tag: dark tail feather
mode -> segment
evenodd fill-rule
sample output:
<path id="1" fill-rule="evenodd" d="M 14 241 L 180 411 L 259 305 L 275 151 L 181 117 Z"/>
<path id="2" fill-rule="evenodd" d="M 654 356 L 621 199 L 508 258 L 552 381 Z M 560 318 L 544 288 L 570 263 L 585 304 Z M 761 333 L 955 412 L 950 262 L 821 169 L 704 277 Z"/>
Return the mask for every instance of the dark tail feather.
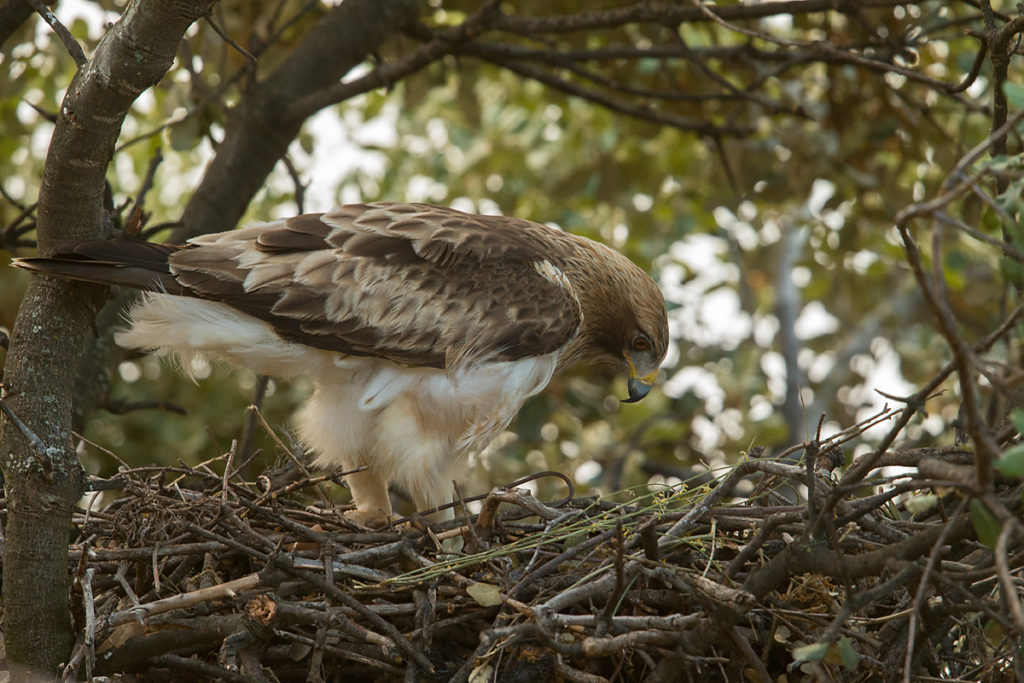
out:
<path id="1" fill-rule="evenodd" d="M 94 240 L 67 245 L 51 257 L 14 258 L 12 265 L 30 271 L 68 279 L 148 290 L 159 290 L 174 294 L 183 293 L 183 289 L 170 272 L 168 261 L 170 255 L 183 247 L 128 240 Z"/>

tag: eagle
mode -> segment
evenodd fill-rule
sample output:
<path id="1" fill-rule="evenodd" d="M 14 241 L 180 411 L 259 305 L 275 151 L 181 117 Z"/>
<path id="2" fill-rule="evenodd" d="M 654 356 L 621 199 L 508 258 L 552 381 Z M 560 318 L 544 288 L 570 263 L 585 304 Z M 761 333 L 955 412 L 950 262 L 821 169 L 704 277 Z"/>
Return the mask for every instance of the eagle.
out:
<path id="1" fill-rule="evenodd" d="M 125 239 L 85 241 L 68 245 L 52 256 L 16 259 L 13 265 L 42 274 L 144 290 L 126 314 L 129 326 L 114 335 L 120 347 L 177 354 L 186 370 L 197 355 L 283 378 L 310 377 L 315 391 L 296 416 L 296 431 L 322 469 L 342 468 L 356 508 L 346 516 L 365 527 L 383 526 L 391 519 L 390 484 L 406 492 L 419 511 L 429 511 L 453 500 L 453 476 L 469 455 L 480 451 L 508 426 L 524 402 L 547 386 L 554 373 L 582 363 L 616 365 L 625 372 L 630 403 L 649 393 L 666 353 L 669 336 L 664 298 L 654 280 L 626 257 L 601 243 L 540 224 L 508 216 L 475 215 L 429 204 L 381 202 L 345 205 L 325 213 L 312 213 L 193 238 L 182 246 Z"/>

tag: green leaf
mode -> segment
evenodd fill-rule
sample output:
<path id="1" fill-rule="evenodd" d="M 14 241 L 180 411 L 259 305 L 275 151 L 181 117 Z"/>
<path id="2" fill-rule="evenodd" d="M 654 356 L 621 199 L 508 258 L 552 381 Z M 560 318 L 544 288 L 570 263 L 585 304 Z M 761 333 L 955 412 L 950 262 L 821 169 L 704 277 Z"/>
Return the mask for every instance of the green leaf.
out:
<path id="1" fill-rule="evenodd" d="M 852 671 L 857 669 L 859 662 L 859 656 L 853 647 L 853 642 L 849 637 L 843 636 L 837 643 L 842 665 L 847 669 Z"/>
<path id="2" fill-rule="evenodd" d="M 1003 276 L 1007 282 L 1018 288 L 1024 287 L 1024 265 L 1014 259 L 1007 257 L 1000 258 L 1000 269 Z"/>
<path id="3" fill-rule="evenodd" d="M 933 494 L 921 494 L 923 495 L 912 496 L 906 500 L 905 505 L 908 511 L 913 514 L 917 514 L 925 512 L 931 509 L 937 505 L 939 499 L 937 495 Z"/>
<path id="4" fill-rule="evenodd" d="M 1024 203 L 1021 194 L 1022 189 L 1019 183 L 1011 183 L 1004 192 L 997 197 L 997 204 L 1009 214 L 1013 214 L 1019 211 Z"/>
<path id="5" fill-rule="evenodd" d="M 970 515 L 979 541 L 991 549 L 994 549 L 1001 529 L 999 523 L 988 509 L 980 500 L 975 498 L 971 500 L 970 507 Z"/>
<path id="6" fill-rule="evenodd" d="M 822 660 L 827 654 L 831 644 L 824 642 L 819 642 L 798 647 L 793 650 L 793 656 L 795 661 L 805 661 L 809 662 Z"/>
<path id="7" fill-rule="evenodd" d="M 1009 103 L 1015 108 L 1019 109 L 1024 108 L 1024 86 L 1012 82 L 1006 81 L 1003 85 L 1003 89 Z"/>
<path id="8" fill-rule="evenodd" d="M 995 464 L 1000 473 L 1007 477 L 1024 477 L 1024 444 L 1019 444 L 1010 448 L 1002 454 Z"/>
<path id="9" fill-rule="evenodd" d="M 1024 434 L 1024 410 L 1018 408 L 1010 412 L 1010 419 L 1016 429 L 1017 429 L 1018 433 Z"/>
<path id="10" fill-rule="evenodd" d="M 1021 154 L 1011 155 L 1002 154 L 976 165 L 973 169 L 978 170 L 984 168 L 999 171 L 1014 170 L 1020 167 L 1021 163 Z"/>
<path id="11" fill-rule="evenodd" d="M 986 207 L 982 212 L 980 221 L 981 227 L 986 233 L 995 234 L 1002 228 L 1002 219 L 996 211 Z"/>
<path id="12" fill-rule="evenodd" d="M 492 584 L 477 582 L 467 587 L 465 592 L 479 604 L 484 607 L 489 607 L 502 604 L 499 587 Z"/>

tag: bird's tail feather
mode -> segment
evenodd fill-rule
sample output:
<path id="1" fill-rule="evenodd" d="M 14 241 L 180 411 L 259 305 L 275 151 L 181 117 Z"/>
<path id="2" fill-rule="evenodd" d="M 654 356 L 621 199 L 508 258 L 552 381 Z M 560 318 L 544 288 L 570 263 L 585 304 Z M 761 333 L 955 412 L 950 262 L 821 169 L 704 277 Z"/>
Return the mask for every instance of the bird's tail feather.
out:
<path id="1" fill-rule="evenodd" d="M 12 265 L 27 270 L 57 277 L 109 285 L 115 285 L 146 290 L 158 290 L 174 294 L 182 294 L 182 288 L 170 272 L 168 261 L 170 255 L 183 247 L 130 240 L 91 240 L 68 245 L 49 257 L 14 258 Z"/>

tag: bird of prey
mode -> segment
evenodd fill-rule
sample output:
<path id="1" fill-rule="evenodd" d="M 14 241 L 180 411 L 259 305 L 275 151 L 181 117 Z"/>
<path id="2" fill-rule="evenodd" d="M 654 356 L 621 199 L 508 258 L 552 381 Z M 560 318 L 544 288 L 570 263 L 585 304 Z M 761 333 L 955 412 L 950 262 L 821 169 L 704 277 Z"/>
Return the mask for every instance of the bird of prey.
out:
<path id="1" fill-rule="evenodd" d="M 297 431 L 322 468 L 367 469 L 346 476 L 356 508 L 349 516 L 365 526 L 381 526 L 391 517 L 390 483 L 405 491 L 421 511 L 452 501 L 452 476 L 467 456 L 483 449 L 508 425 L 526 399 L 544 389 L 554 373 L 580 363 L 613 363 L 626 371 L 629 401 L 641 400 L 652 387 L 669 343 L 666 310 L 658 285 L 630 260 L 602 244 L 543 225 L 511 217 L 473 215 L 423 203 L 350 204 L 322 214 L 308 214 L 195 238 L 182 247 L 121 239 L 79 242 L 48 258 L 17 259 L 14 265 L 44 274 L 146 290 L 126 315 L 131 325 L 114 337 L 123 348 L 176 352 L 187 370 L 191 356 L 201 355 L 279 377 L 310 376 L 316 389 L 297 417 Z"/>

